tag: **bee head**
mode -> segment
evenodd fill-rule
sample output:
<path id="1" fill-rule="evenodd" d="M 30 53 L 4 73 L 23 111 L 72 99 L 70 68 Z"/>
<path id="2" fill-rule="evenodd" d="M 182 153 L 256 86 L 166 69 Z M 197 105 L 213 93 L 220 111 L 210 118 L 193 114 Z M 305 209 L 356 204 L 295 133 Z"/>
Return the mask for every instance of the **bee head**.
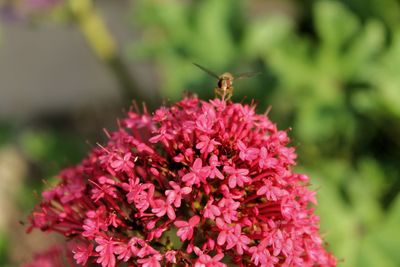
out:
<path id="1" fill-rule="evenodd" d="M 221 75 L 219 77 L 220 80 L 233 80 L 234 78 L 232 74 L 228 72 L 226 72 Z"/>

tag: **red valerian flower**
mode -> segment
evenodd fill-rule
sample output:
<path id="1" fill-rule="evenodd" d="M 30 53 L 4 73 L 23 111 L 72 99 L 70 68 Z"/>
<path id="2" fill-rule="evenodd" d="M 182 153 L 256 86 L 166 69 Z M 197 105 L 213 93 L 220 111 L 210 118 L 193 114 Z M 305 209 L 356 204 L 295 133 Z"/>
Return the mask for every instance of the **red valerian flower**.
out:
<path id="1" fill-rule="evenodd" d="M 153 202 L 154 204 L 152 209 L 152 213 L 153 213 L 158 217 L 162 217 L 166 214 L 167 214 L 169 219 L 174 220 L 176 217 L 174 208 L 167 202 L 163 200 L 159 199 L 158 199 Z"/>
<path id="2" fill-rule="evenodd" d="M 141 264 L 142 267 L 161 267 L 160 262 L 162 260 L 162 256 L 159 254 L 155 254 L 147 258 L 141 259 L 138 260 L 138 263 Z"/>
<path id="3" fill-rule="evenodd" d="M 71 247 L 71 259 L 79 265 L 100 265 L 104 267 L 114 267 L 122 264 L 141 267 L 172 266 L 194 266 L 198 267 L 225 266 L 336 266 L 336 259 L 325 250 L 319 234 L 319 219 L 314 213 L 315 193 L 307 188 L 308 176 L 293 172 L 296 156 L 293 148 L 288 145 L 290 141 L 285 131 L 279 131 L 266 115 L 256 114 L 254 105 L 245 105 L 217 99 L 207 102 L 191 96 L 171 106 L 157 109 L 152 116 L 146 110 L 141 114 L 130 111 L 125 119 L 120 120 L 120 127 L 117 131 L 108 133 L 110 140 L 106 145 L 97 147 L 78 165 L 62 171 L 59 176 L 59 184 L 43 193 L 43 200 L 35 209 L 30 218 L 30 227 L 63 234 L 70 243 L 79 244 Z"/>
<path id="4" fill-rule="evenodd" d="M 190 187 L 185 187 L 181 188 L 179 185 L 172 181 L 170 181 L 169 184 L 173 189 L 174 190 L 167 190 L 166 189 L 165 194 L 167 197 L 167 202 L 170 204 L 174 204 L 175 207 L 178 208 L 182 205 L 181 204 L 182 196 L 185 195 L 189 194 L 192 190 L 192 188 Z"/>
<path id="5" fill-rule="evenodd" d="M 206 135 L 202 135 L 199 137 L 200 141 L 201 142 L 197 143 L 196 148 L 200 150 L 201 153 L 209 153 L 213 151 L 215 146 L 221 144 L 213 139 L 211 139 Z"/>
<path id="6" fill-rule="evenodd" d="M 219 207 L 216 206 L 211 203 L 213 203 L 213 199 L 211 198 L 207 203 L 204 209 L 203 217 L 206 218 L 212 219 L 213 220 L 217 217 L 221 215 L 221 211 L 220 211 Z"/>
<path id="7" fill-rule="evenodd" d="M 235 188 L 236 186 L 237 185 L 241 187 L 243 187 L 245 182 L 250 184 L 251 180 L 250 178 L 246 176 L 249 172 L 249 170 L 247 169 L 236 169 L 230 166 L 224 166 L 223 170 L 229 175 L 228 179 L 229 181 L 228 183 L 230 188 Z"/>
<path id="8" fill-rule="evenodd" d="M 194 265 L 194 267 L 226 267 L 227 265 L 223 263 L 220 262 L 221 259 L 223 259 L 224 255 L 223 253 L 220 253 L 212 257 L 206 254 L 201 250 L 197 247 L 194 247 L 194 251 L 195 253 L 198 257 L 198 259 Z"/>
<path id="9" fill-rule="evenodd" d="M 131 160 L 130 162 L 131 155 L 130 151 L 123 156 L 124 157 L 118 156 L 117 155 L 117 159 L 111 162 L 110 166 L 116 171 L 123 171 L 130 172 L 134 166 L 134 164 Z"/>
<path id="10" fill-rule="evenodd" d="M 101 264 L 102 266 L 103 267 L 110 267 L 115 266 L 116 263 L 116 259 L 114 254 L 115 252 L 116 243 L 111 239 L 113 238 L 105 238 L 100 236 L 100 237 L 95 238 L 96 243 L 98 244 L 95 250 L 99 253 L 99 257 L 98 257 L 96 262 Z"/>
<path id="11" fill-rule="evenodd" d="M 175 225 L 178 229 L 177 236 L 179 236 L 182 242 L 193 237 L 193 231 L 195 226 L 199 223 L 200 219 L 200 217 L 198 216 L 192 216 L 194 217 L 190 218 L 188 222 L 182 221 L 175 221 Z"/>
<path id="12" fill-rule="evenodd" d="M 259 149 L 257 148 L 248 148 L 240 139 L 237 144 L 237 146 L 240 151 L 239 156 L 242 160 L 249 161 L 251 162 L 257 158 L 259 154 Z"/>
<path id="13" fill-rule="evenodd" d="M 177 251 L 171 250 L 170 250 L 166 252 L 165 255 L 166 262 L 171 263 L 177 263 L 176 258 Z"/>
<path id="14" fill-rule="evenodd" d="M 205 181 L 205 180 L 208 176 L 210 171 L 208 167 L 203 167 L 202 164 L 202 160 L 198 157 L 194 162 L 194 163 L 191 169 L 191 172 L 187 174 L 182 177 L 182 181 L 185 182 L 187 186 L 198 185 L 199 185 L 201 181 Z"/>
<path id="15" fill-rule="evenodd" d="M 89 244 L 88 246 L 81 245 L 77 245 L 75 249 L 73 250 L 72 251 L 74 255 L 74 258 L 78 264 L 86 265 L 86 263 L 89 257 L 92 256 L 93 250 L 93 244 Z"/>
<path id="16" fill-rule="evenodd" d="M 52 246 L 46 250 L 41 252 L 34 255 L 33 259 L 28 263 L 21 266 L 23 267 L 72 267 L 74 266 L 72 256 L 67 253 L 66 252 L 64 247 L 60 246 Z"/>

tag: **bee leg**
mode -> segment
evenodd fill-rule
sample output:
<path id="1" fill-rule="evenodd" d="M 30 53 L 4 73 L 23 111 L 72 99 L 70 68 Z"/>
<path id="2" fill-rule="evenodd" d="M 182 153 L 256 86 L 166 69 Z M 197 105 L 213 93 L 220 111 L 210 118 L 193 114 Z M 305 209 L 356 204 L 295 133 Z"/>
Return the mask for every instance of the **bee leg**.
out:
<path id="1" fill-rule="evenodd" d="M 223 97 L 223 91 L 222 93 L 220 88 L 215 88 L 214 90 L 216 99 L 218 97 L 224 98 Z"/>
<path id="2" fill-rule="evenodd" d="M 232 92 L 228 92 L 227 91 L 225 100 L 228 101 L 232 96 L 233 95 Z"/>
<path id="3" fill-rule="evenodd" d="M 231 87 L 230 90 L 227 91 L 227 95 L 228 95 L 226 99 L 227 100 L 231 99 L 231 98 L 233 94 L 233 87 Z"/>
<path id="4" fill-rule="evenodd" d="M 223 91 L 222 99 L 223 101 L 227 101 L 229 98 L 228 94 L 226 90 Z"/>
<path id="5" fill-rule="evenodd" d="M 232 87 L 228 88 L 228 89 L 224 91 L 224 97 L 222 97 L 226 100 L 224 101 L 227 101 L 232 97 L 233 93 L 233 87 Z"/>

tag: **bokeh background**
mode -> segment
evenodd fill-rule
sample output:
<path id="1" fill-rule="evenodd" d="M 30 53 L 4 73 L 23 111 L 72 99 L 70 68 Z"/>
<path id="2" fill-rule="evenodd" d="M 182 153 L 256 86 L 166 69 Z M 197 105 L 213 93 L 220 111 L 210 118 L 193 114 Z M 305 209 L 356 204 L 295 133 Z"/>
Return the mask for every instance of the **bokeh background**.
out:
<path id="1" fill-rule="evenodd" d="M 400 0 L 325 0 L 321 1 L 267 0 L 240 1 L 228 0 L 117 0 L 0 0 L 0 266 L 17 266 L 31 258 L 33 253 L 57 241 L 57 237 L 36 232 L 26 235 L 26 216 L 32 209 L 42 189 L 54 183 L 57 172 L 62 168 L 80 161 L 91 147 L 104 140 L 103 128 L 116 129 L 116 118 L 123 116 L 134 98 L 140 106 L 144 100 L 150 109 L 179 99 L 187 92 L 194 92 L 204 99 L 213 98 L 214 79 L 191 64 L 196 62 L 218 73 L 226 72 L 260 71 L 261 75 L 237 81 L 233 100 L 248 102 L 256 98 L 259 113 L 272 106 L 269 114 L 281 129 L 290 129 L 290 135 L 299 155 L 297 170 L 311 175 L 313 189 L 317 190 L 319 204 L 317 211 L 321 218 L 321 231 L 328 244 L 328 249 L 339 258 L 339 266 L 356 267 L 395 267 L 400 265 Z"/>

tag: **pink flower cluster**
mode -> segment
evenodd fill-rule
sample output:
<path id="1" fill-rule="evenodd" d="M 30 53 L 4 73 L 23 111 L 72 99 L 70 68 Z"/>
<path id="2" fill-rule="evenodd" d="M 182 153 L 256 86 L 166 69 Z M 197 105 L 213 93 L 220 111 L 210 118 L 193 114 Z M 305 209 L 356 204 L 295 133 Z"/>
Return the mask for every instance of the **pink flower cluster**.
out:
<path id="1" fill-rule="evenodd" d="M 234 264 L 238 266 L 336 266 L 336 259 L 325 250 L 318 232 L 318 219 L 310 205 L 316 203 L 315 193 L 306 188 L 308 177 L 292 171 L 296 156 L 293 148 L 287 146 L 289 139 L 285 131 L 278 131 L 276 125 L 265 116 L 256 114 L 252 105 L 244 105 L 215 99 L 208 102 L 192 97 L 183 100 L 168 108 L 163 107 L 150 114 L 145 110 L 141 113 L 129 112 L 127 118 L 120 120 L 120 129 L 110 134 L 108 145 L 96 147 L 80 165 L 61 171 L 59 185 L 43 193 L 43 200 L 30 217 L 31 227 L 63 234 L 74 244 L 72 251 L 77 264 L 84 265 L 96 263 L 104 267 L 112 267 L 124 262 L 129 266 L 155 267 L 168 266 L 222 267 Z"/>
<path id="2" fill-rule="evenodd" d="M 53 246 L 46 250 L 41 252 L 34 255 L 33 259 L 28 263 L 21 266 L 24 267 L 65 267 L 66 265 L 70 266 L 74 266 L 72 255 L 69 255 L 68 251 L 66 251 L 67 247 L 57 246 Z"/>

